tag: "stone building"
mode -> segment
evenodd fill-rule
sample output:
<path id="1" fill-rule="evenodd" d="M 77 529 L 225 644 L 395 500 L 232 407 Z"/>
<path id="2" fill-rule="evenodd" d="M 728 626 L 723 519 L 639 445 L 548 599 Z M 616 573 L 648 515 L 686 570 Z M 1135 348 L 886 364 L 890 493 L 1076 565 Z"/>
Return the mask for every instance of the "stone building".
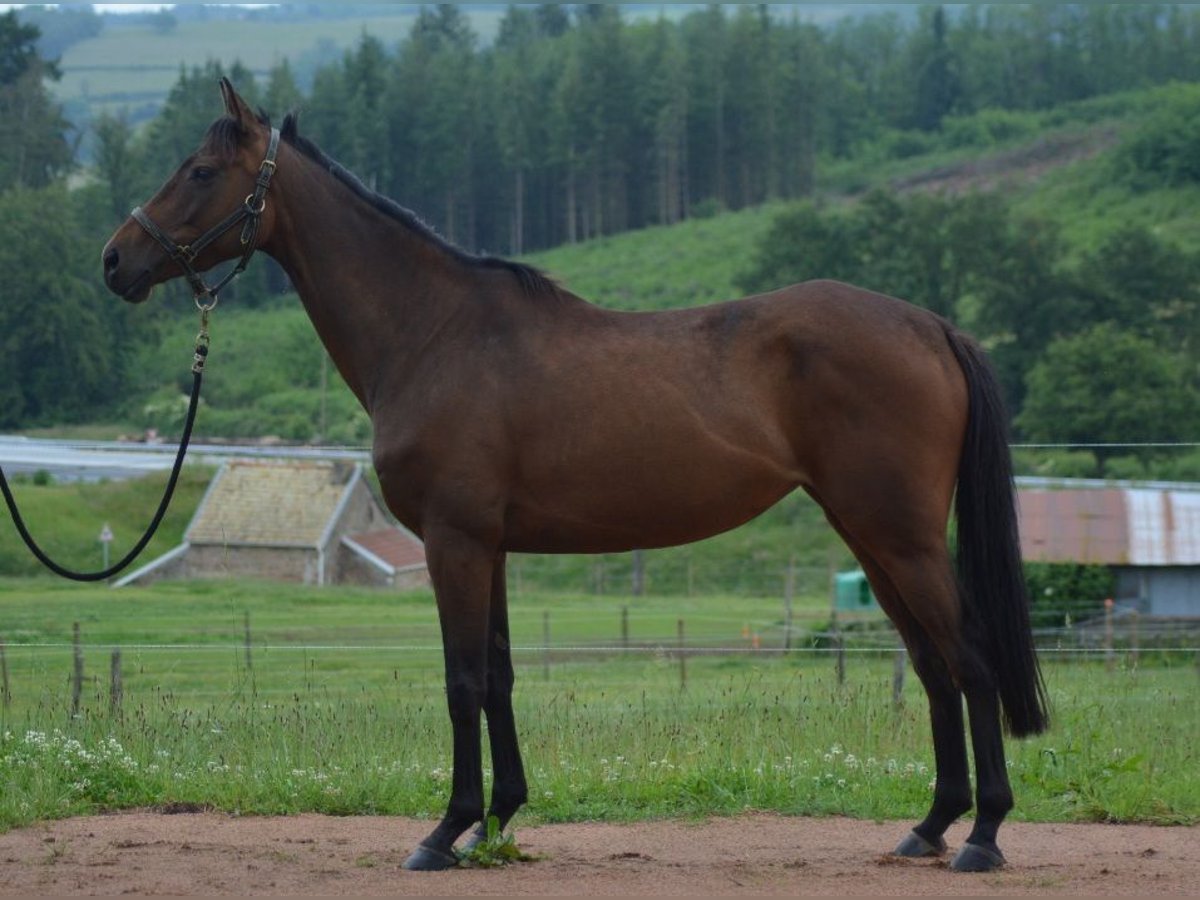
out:
<path id="1" fill-rule="evenodd" d="M 121 579 L 115 584 L 145 583 L 156 579 L 255 578 L 314 585 L 347 584 L 408 588 L 429 584 L 422 543 L 392 521 L 357 463 L 319 461 L 236 461 L 225 464 L 213 479 L 185 533 L 184 544 Z"/>

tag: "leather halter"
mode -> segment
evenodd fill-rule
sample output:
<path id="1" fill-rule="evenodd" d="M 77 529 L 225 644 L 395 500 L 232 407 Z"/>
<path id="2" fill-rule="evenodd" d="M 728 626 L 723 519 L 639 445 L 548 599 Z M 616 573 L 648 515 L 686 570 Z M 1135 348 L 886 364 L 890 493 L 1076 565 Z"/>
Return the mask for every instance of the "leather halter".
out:
<path id="1" fill-rule="evenodd" d="M 256 249 L 256 239 L 261 217 L 266 205 L 266 194 L 277 167 L 276 158 L 280 137 L 279 129 L 272 128 L 266 154 L 260 166 L 253 193 L 248 195 L 240 207 L 189 244 L 179 244 L 149 218 L 140 206 L 132 210 L 131 217 L 153 238 L 162 246 L 172 261 L 179 265 L 193 290 L 197 304 L 202 310 L 216 305 L 218 292 L 244 271 Z M 221 236 L 242 222 L 240 242 L 244 249 L 241 257 L 235 268 L 214 286 L 208 285 L 193 266 L 193 262 L 200 253 Z"/>

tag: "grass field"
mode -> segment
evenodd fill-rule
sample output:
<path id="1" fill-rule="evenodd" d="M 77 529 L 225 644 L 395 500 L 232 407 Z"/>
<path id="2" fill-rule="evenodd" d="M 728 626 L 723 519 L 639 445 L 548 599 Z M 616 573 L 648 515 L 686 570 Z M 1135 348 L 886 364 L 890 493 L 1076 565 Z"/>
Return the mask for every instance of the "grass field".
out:
<path id="1" fill-rule="evenodd" d="M 377 38 L 390 48 L 408 34 L 416 14 L 415 8 L 407 14 L 362 15 L 344 18 L 286 22 L 217 20 L 186 22 L 163 34 L 148 24 L 126 24 L 109 18 L 101 34 L 70 46 L 61 59 L 62 79 L 53 86 L 60 102 L 88 102 L 93 112 L 149 102 L 160 105 L 178 78 L 181 67 L 200 66 L 213 59 L 227 66 L 239 62 L 263 79 L 270 68 L 287 58 L 294 68 L 307 74 L 313 64 L 339 59 L 342 51 L 355 45 L 365 33 Z M 471 13 L 472 28 L 488 39 L 494 33 L 502 12 L 488 10 Z"/>
<path id="2" fill-rule="evenodd" d="M 0 827 L 98 809 L 183 804 L 252 813 L 293 812 L 440 814 L 448 788 L 450 753 L 435 610 L 428 591 L 400 594 L 233 583 L 180 584 L 142 590 L 64 587 L 46 580 L 0 582 L 0 618 L 12 699 L 0 715 Z M 751 652 L 741 634 L 746 622 L 769 622 L 779 614 L 772 601 L 732 597 L 604 598 L 529 594 L 513 598 L 513 635 L 518 671 L 517 709 L 533 796 L 524 820 L 624 819 L 737 812 L 747 808 L 888 818 L 918 816 L 929 801 L 933 765 L 924 700 L 910 676 L 899 710 L 891 705 L 891 654 L 850 654 L 845 685 L 837 685 L 831 657 L 819 652 Z M 1101 663 L 1047 653 L 1044 659 L 1056 722 L 1047 736 L 1009 746 L 1018 817 L 1042 820 L 1196 821 L 1200 816 L 1200 777 L 1194 738 L 1200 729 L 1200 694 L 1192 656 L 1164 655 L 1153 664 L 1106 671 Z M 70 714 L 71 627 L 81 622 L 85 676 L 80 713 Z M 689 640 L 741 651 L 689 656 L 684 687 L 674 646 L 678 618 L 687 622 Z M 109 709 L 110 651 L 122 647 L 123 697 L 120 714 Z M 620 606 L 630 607 L 630 650 L 618 650 Z M 797 602 L 802 620 L 820 616 L 821 599 Z M 544 613 L 552 622 L 551 653 L 541 648 Z M 244 646 L 246 613 L 252 626 L 249 663 Z"/>

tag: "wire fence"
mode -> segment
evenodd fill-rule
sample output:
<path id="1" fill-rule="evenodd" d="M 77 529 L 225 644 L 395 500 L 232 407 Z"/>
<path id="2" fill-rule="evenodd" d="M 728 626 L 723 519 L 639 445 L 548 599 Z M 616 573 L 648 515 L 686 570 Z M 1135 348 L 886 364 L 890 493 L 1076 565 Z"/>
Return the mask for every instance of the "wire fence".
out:
<path id="1" fill-rule="evenodd" d="M 194 686 L 212 679 L 213 660 L 224 656 L 238 674 L 252 673 L 266 664 L 274 670 L 275 694 L 294 692 L 298 678 L 308 684 L 319 663 L 331 670 L 346 668 L 375 681 L 390 671 L 398 682 L 403 668 L 406 681 L 436 682 L 441 673 L 441 643 L 432 640 L 340 643 L 309 643 L 284 640 L 277 634 L 255 635 L 247 612 L 242 639 L 202 642 L 133 640 L 117 642 L 85 640 L 85 631 L 74 622 L 71 640 L 22 641 L 11 645 L 0 639 L 0 697 L 6 710 L 13 701 L 16 680 L 28 692 L 46 692 L 48 684 L 69 685 L 72 714 L 77 713 L 86 689 L 97 692 L 104 678 L 96 670 L 96 660 L 107 657 L 108 695 L 114 708 L 122 703 L 127 666 L 133 666 L 139 679 L 157 684 L 168 676 L 178 676 L 192 695 L 220 695 L 221 691 Z M 893 700 L 900 703 L 909 669 L 906 651 L 889 622 L 879 614 L 827 619 L 824 627 L 753 629 L 747 624 L 732 641 L 724 634 L 736 620 L 715 615 L 691 621 L 677 617 L 673 633 L 657 624 L 654 631 L 634 635 L 627 607 L 621 607 L 617 633 L 603 637 L 590 628 L 586 640 L 578 628 L 580 616 L 541 612 L 542 640 L 518 639 L 511 647 L 516 664 L 528 672 L 540 669 L 543 680 L 583 663 L 650 658 L 677 667 L 680 687 L 687 687 L 689 660 L 719 657 L 767 660 L 790 658 L 830 666 L 839 684 L 846 681 L 851 661 L 891 659 Z M 1103 662 L 1105 669 L 1193 665 L 1200 676 L 1200 619 L 1161 620 L 1132 613 L 1118 616 L 1110 603 L 1103 616 L 1070 627 L 1036 630 L 1035 635 L 1042 661 L 1054 665 Z M 10 659 L 23 674 L 20 679 L 10 678 Z M 556 638 L 556 623 L 565 633 Z"/>

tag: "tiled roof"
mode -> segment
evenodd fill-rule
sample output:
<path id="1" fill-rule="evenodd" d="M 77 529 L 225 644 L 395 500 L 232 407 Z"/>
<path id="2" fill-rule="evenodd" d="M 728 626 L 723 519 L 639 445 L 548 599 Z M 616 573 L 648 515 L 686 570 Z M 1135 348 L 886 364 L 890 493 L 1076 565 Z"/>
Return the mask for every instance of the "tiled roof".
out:
<path id="1" fill-rule="evenodd" d="M 1053 489 L 1022 489 L 1018 493 L 1022 555 L 1026 561 L 1094 563 L 1112 565 L 1200 565 L 1200 491 L 1155 488 Z"/>
<path id="2" fill-rule="evenodd" d="M 417 539 L 397 528 L 392 528 L 351 535 L 347 539 L 398 570 L 417 565 L 424 565 L 426 561 L 423 544 Z"/>
<path id="3" fill-rule="evenodd" d="M 317 546 L 357 471 L 355 467 L 342 463 L 319 461 L 282 462 L 232 461 L 218 473 L 186 534 L 186 540 L 192 544 L 282 546 Z"/>

